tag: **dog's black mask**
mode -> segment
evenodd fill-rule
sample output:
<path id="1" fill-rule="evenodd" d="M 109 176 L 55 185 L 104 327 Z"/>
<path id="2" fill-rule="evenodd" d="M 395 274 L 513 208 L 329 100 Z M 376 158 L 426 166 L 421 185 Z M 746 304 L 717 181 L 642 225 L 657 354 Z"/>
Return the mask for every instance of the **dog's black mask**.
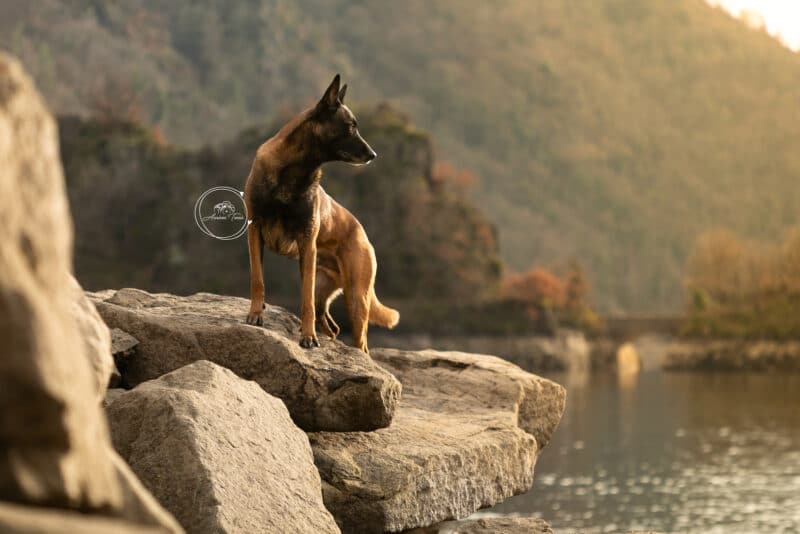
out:
<path id="1" fill-rule="evenodd" d="M 357 165 L 370 163 L 377 155 L 361 135 L 358 130 L 357 119 L 351 111 L 344 103 L 347 85 L 340 88 L 340 78 L 338 73 L 315 108 L 310 116 L 314 122 L 314 133 L 320 144 L 326 160 L 333 161 L 341 161 Z"/>

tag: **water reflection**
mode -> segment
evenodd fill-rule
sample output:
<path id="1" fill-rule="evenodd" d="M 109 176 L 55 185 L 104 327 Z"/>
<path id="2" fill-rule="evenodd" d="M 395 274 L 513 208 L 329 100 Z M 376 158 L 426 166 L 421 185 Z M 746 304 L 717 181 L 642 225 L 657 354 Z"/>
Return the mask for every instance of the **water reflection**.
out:
<path id="1" fill-rule="evenodd" d="M 557 532 L 591 533 L 649 529 L 665 532 L 774 533 L 800 532 L 800 375 L 669 374 L 651 370 L 634 376 L 598 375 L 574 380 L 565 376 L 551 376 L 569 389 L 567 412 L 550 446 L 542 454 L 537 467 L 536 488 L 530 493 L 512 499 L 494 508 L 492 512 L 540 515 L 549 521 Z"/>

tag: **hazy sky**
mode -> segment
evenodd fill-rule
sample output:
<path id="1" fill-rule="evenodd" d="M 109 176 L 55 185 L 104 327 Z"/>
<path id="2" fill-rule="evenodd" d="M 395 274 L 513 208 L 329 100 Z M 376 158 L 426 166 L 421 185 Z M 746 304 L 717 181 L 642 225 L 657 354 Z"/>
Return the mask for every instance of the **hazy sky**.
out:
<path id="1" fill-rule="evenodd" d="M 738 16 L 743 10 L 759 14 L 764 20 L 768 32 L 776 36 L 792 49 L 800 51 L 800 0 L 706 0 L 711 4 L 721 6 L 733 14 Z"/>

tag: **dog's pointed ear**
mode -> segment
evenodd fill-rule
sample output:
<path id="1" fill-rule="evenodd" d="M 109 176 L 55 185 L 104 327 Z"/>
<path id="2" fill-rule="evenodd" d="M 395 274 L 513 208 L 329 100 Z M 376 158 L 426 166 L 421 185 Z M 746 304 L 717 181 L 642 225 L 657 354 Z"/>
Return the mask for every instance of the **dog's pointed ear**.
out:
<path id="1" fill-rule="evenodd" d="M 331 109 L 337 107 L 340 89 L 340 75 L 337 73 L 333 80 L 325 92 L 317 107 L 322 109 L 326 108 Z"/>
<path id="2" fill-rule="evenodd" d="M 347 84 L 344 84 L 339 92 L 338 97 L 339 102 L 343 104 L 344 102 L 345 97 L 347 89 Z"/>

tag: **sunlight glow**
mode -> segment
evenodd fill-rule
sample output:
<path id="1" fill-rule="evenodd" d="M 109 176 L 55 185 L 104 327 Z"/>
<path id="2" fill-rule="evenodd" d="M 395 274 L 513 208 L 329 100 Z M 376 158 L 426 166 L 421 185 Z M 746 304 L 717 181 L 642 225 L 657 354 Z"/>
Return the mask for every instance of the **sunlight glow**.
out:
<path id="1" fill-rule="evenodd" d="M 767 32 L 775 37 L 788 47 L 796 51 L 800 51 L 800 0 L 707 0 L 709 4 L 719 6 L 735 16 L 742 19 L 749 25 L 757 27 L 764 26 Z"/>

